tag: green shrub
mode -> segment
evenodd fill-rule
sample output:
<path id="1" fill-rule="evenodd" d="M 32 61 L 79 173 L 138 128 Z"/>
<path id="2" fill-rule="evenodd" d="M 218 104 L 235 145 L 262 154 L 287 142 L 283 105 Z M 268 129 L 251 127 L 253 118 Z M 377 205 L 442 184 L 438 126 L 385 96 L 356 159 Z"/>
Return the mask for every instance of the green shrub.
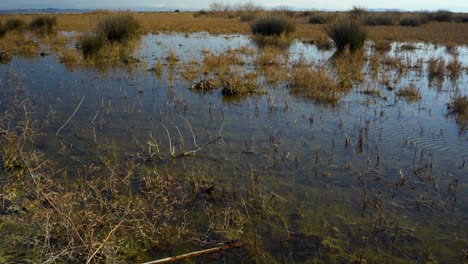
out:
<path id="1" fill-rule="evenodd" d="M 294 24 L 290 20 L 283 16 L 266 16 L 259 19 L 250 24 L 253 35 L 272 36 L 287 36 L 294 32 L 295 28 Z"/>
<path id="2" fill-rule="evenodd" d="M 104 47 L 105 43 L 105 37 L 102 35 L 95 34 L 91 33 L 87 33 L 83 35 L 82 35 L 78 38 L 77 45 L 82 51 L 84 57 L 89 57 L 95 55 Z"/>
<path id="3" fill-rule="evenodd" d="M 120 12 L 116 14 L 107 17 L 98 22 L 96 30 L 96 35 L 103 36 L 110 42 L 124 42 L 130 39 L 136 35 L 140 27 L 139 23 L 133 15 L 130 12 L 126 11 L 124 12 Z"/>
<path id="4" fill-rule="evenodd" d="M 343 51 L 348 46 L 351 52 L 359 49 L 363 47 L 367 36 L 367 31 L 365 27 L 360 20 L 356 19 L 338 19 L 335 23 L 325 26 L 324 30 L 329 37 L 334 41 L 338 51 Z"/>
<path id="5" fill-rule="evenodd" d="M 57 24 L 57 20 L 56 17 L 48 16 L 39 16 L 35 18 L 30 22 L 29 27 L 30 29 L 41 34 L 51 34 L 55 32 L 55 28 Z"/>
<path id="6" fill-rule="evenodd" d="M 383 25 L 388 26 L 393 25 L 393 20 L 394 20 L 392 15 L 387 13 L 383 13 L 381 14 L 370 14 L 364 17 L 364 21 L 363 21 L 365 25 L 375 26 L 378 25 Z"/>
<path id="7" fill-rule="evenodd" d="M 26 25 L 24 21 L 20 19 L 16 18 L 11 18 L 7 20 L 5 24 L 5 27 L 8 31 L 13 30 L 19 30 L 25 28 Z"/>

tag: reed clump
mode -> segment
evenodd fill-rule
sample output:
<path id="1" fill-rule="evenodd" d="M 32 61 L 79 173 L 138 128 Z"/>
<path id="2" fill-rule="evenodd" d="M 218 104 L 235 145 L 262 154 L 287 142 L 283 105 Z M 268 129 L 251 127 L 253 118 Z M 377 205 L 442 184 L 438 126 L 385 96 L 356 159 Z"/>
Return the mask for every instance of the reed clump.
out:
<path id="1" fill-rule="evenodd" d="M 459 57 L 454 57 L 452 60 L 447 63 L 446 68 L 448 76 L 453 80 L 456 80 L 460 75 L 462 71 L 462 66 L 458 58 Z"/>
<path id="2" fill-rule="evenodd" d="M 443 78 L 445 75 L 446 71 L 445 64 L 445 60 L 442 58 L 433 58 L 433 57 L 428 60 L 428 72 L 429 78 L 433 79 L 434 78 Z"/>
<path id="3" fill-rule="evenodd" d="M 132 38 L 133 38 L 139 33 L 140 24 L 131 12 L 127 11 L 124 11 L 108 15 L 99 21 L 96 26 L 94 32 L 91 32 L 83 34 L 78 38 L 77 45 L 82 51 L 84 57 L 89 57 L 97 55 L 106 45 L 121 44 L 128 44 Z"/>
<path id="4" fill-rule="evenodd" d="M 397 96 L 404 97 L 406 100 L 411 101 L 415 101 L 421 98 L 420 90 L 412 83 L 409 84 L 409 85 L 403 88 L 398 91 Z"/>
<path id="5" fill-rule="evenodd" d="M 221 92 L 223 96 L 238 96 L 259 93 L 258 88 L 257 81 L 258 75 L 254 72 L 250 72 L 242 74 L 238 71 L 232 71 L 221 80 L 221 84 L 222 88 Z"/>
<path id="6" fill-rule="evenodd" d="M 79 37 L 77 41 L 77 45 L 82 51 L 84 57 L 88 57 L 96 55 L 103 48 L 105 44 L 105 40 L 104 36 L 98 34 L 92 33 L 85 33 Z"/>
<path id="7" fill-rule="evenodd" d="M 321 103 L 336 103 L 339 99 L 341 93 L 345 90 L 339 80 L 328 75 L 324 67 L 315 68 L 307 64 L 302 64 L 294 66 L 290 78 L 289 85 L 291 89 L 291 93 L 297 95 L 314 100 Z"/>
<path id="8" fill-rule="evenodd" d="M 258 19 L 252 23 L 250 25 L 253 35 L 270 36 L 288 36 L 295 31 L 295 26 L 287 17 L 283 16 L 265 16 Z"/>
<path id="9" fill-rule="evenodd" d="M 468 96 L 458 96 L 453 99 L 453 100 L 448 106 L 449 114 L 452 114 L 457 116 L 457 121 L 459 124 L 463 124 L 464 126 L 468 125 Z"/>
<path id="10" fill-rule="evenodd" d="M 366 27 L 363 25 L 361 20 L 356 18 L 349 19 L 338 19 L 335 23 L 325 26 L 324 29 L 325 33 L 333 40 L 336 46 L 338 51 L 343 51 L 347 47 L 353 52 L 363 47 L 368 34 Z"/>
<path id="11" fill-rule="evenodd" d="M 111 42 L 115 42 L 122 43 L 129 40 L 138 34 L 140 28 L 140 24 L 131 12 L 127 11 L 123 11 L 106 17 L 99 21 L 97 25 L 95 30 L 96 34 L 104 36 L 107 41 Z"/>
<path id="12" fill-rule="evenodd" d="M 38 33 L 42 35 L 47 35 L 55 33 L 57 24 L 57 18 L 53 16 L 49 16 L 44 15 L 34 18 L 29 24 L 29 28 L 33 31 Z"/>
<path id="13" fill-rule="evenodd" d="M 4 27 L 9 31 L 17 30 L 21 30 L 25 28 L 26 27 L 26 23 L 22 20 L 18 18 L 11 18 L 7 20 L 6 21 Z"/>

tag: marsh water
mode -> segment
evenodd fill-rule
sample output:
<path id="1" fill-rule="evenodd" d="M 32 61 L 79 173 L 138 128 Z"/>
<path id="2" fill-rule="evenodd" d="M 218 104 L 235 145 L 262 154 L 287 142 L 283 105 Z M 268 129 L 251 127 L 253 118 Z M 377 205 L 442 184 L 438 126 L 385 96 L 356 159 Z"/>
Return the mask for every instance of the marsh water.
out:
<path id="1" fill-rule="evenodd" d="M 173 144 L 175 154 L 196 150 L 195 155 L 164 160 L 160 165 L 176 175 L 182 175 L 190 168 L 201 173 L 193 175 L 220 189 L 227 189 L 239 196 L 247 195 L 254 182 L 265 196 L 271 196 L 285 217 L 286 229 L 292 234 L 326 234 L 328 247 L 351 252 L 363 247 L 379 255 L 378 259 L 390 262 L 422 261 L 429 256 L 441 263 L 462 263 L 468 244 L 468 134 L 449 113 L 447 106 L 456 95 L 468 95 L 468 77 L 466 69 L 454 80 L 447 77 L 431 82 L 426 70 L 429 57 L 443 57 L 448 61 L 454 56 L 446 52 L 445 47 L 419 43 L 414 50 L 401 50 L 402 43 L 393 43 L 390 55 L 424 61 L 423 70 L 411 69 L 400 75 L 398 69 L 382 68 L 375 75 L 385 75 L 393 81 L 395 89 L 390 89 L 378 81 L 380 77 L 373 78 L 368 62 L 363 68 L 365 79 L 356 85 L 335 104 L 322 104 L 290 93 L 287 83 L 281 81 L 274 85 L 262 84 L 263 93 L 234 98 L 225 98 L 219 89 L 200 94 L 189 89 L 192 83 L 181 76 L 177 66 L 173 68 L 164 61 L 170 51 L 176 54 L 180 65 L 193 59 L 202 60 L 206 50 L 216 54 L 249 46 L 255 54 L 243 56 L 245 72 L 254 68 L 255 55 L 261 51 L 249 37 L 236 35 L 211 35 L 200 33 L 191 35 L 175 34 L 144 35 L 134 56 L 140 62 L 107 67 L 71 67 L 58 63 L 57 55 L 32 58 L 16 57 L 7 65 L 0 65 L 0 102 L 19 94 L 26 95 L 32 106 L 29 111 L 38 132 L 36 146 L 43 153 L 60 161 L 60 166 L 69 168 L 70 177 L 78 177 L 82 168 L 96 161 L 104 146 L 113 146 L 121 159 L 135 158 L 146 153 L 154 138 L 163 154 L 169 156 Z M 282 262 L 303 262 L 318 255 L 312 241 L 304 240 L 286 245 L 272 233 L 264 244 L 268 252 Z M 311 45 L 295 42 L 282 55 L 289 64 L 301 59 L 313 63 L 329 63 L 334 51 L 322 51 Z M 410 101 L 398 96 L 395 90 L 414 82 L 421 94 L 420 100 Z M 457 47 L 457 56 L 464 68 L 468 65 L 468 47 Z M 159 58 L 164 64 L 163 74 L 157 77 L 151 69 Z M 365 93 L 369 88 L 380 92 L 376 94 Z M 369 46 L 365 52 L 372 55 L 373 51 Z"/>

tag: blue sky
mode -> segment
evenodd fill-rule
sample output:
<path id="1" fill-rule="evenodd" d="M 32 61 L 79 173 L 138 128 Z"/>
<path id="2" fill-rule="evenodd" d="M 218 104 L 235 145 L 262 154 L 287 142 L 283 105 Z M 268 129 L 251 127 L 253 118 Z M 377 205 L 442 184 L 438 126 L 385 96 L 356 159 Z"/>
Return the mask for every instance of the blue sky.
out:
<path id="1" fill-rule="evenodd" d="M 301 9 L 325 9 L 342 10 L 351 8 L 354 5 L 362 6 L 368 8 L 395 8 L 407 10 L 428 10 L 447 9 L 453 11 L 468 12 L 468 0 L 395 0 L 391 1 L 371 0 L 353 0 L 355 1 L 342 0 L 267 0 L 252 1 L 259 5 L 267 7 L 284 6 Z M 0 0 L 0 9 L 33 8 L 115 8 L 139 8 L 143 7 L 154 8 L 168 7 L 170 8 L 207 9 L 210 3 L 215 2 L 212 0 Z M 244 1 L 215 1 L 235 4 Z"/>

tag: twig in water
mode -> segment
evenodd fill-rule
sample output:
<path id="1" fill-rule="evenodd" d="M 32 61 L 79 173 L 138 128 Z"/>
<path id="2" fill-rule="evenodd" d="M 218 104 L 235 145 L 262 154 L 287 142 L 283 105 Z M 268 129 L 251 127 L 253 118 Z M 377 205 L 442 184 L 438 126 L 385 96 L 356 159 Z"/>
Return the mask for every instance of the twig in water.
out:
<path id="1" fill-rule="evenodd" d="M 193 252 L 189 253 L 162 259 L 143 263 L 144 264 L 157 264 L 174 262 L 180 260 L 205 254 L 211 253 L 231 248 L 244 246 L 247 245 L 247 242 L 237 242 L 233 243 L 227 243 L 221 246 L 203 250 Z"/>
<path id="2" fill-rule="evenodd" d="M 83 102 L 85 97 L 86 96 L 83 96 L 80 102 L 72 114 L 64 124 L 57 130 L 56 135 L 57 136 L 62 129 L 69 123 L 74 116 Z"/>

